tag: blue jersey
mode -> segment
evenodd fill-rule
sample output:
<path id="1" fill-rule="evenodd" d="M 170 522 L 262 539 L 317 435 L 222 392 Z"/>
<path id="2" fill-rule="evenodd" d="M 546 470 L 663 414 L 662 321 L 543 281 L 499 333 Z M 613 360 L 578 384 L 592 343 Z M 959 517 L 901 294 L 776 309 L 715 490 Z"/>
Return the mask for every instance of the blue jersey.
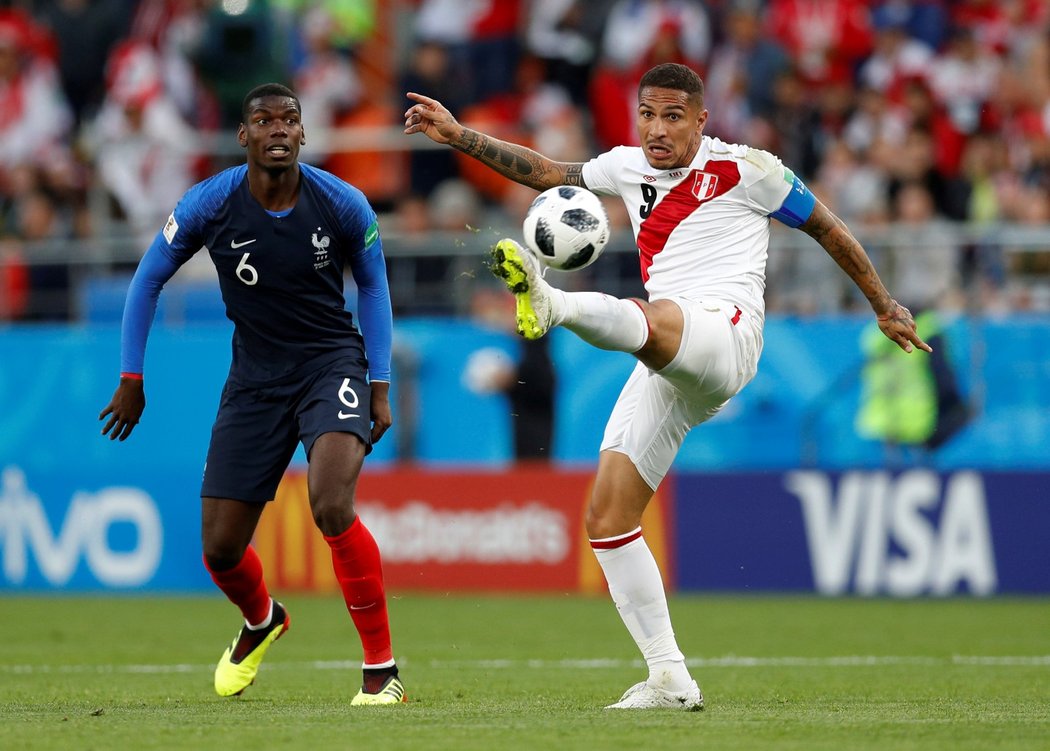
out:
<path id="1" fill-rule="evenodd" d="M 294 380 L 306 368 L 312 369 L 365 346 L 371 380 L 390 380 L 391 311 L 388 287 L 376 215 L 360 191 L 323 170 L 300 163 L 301 179 L 297 203 L 289 212 L 267 212 L 250 193 L 246 165 L 229 169 L 194 186 L 185 194 L 143 258 L 127 295 L 122 338 L 122 372 L 141 373 L 146 339 L 160 289 L 176 270 L 201 248 L 206 246 L 216 267 L 227 316 L 235 323 L 231 377 L 250 385 Z M 349 266 L 359 291 L 358 313 L 365 341 L 345 307 L 342 275 Z"/>

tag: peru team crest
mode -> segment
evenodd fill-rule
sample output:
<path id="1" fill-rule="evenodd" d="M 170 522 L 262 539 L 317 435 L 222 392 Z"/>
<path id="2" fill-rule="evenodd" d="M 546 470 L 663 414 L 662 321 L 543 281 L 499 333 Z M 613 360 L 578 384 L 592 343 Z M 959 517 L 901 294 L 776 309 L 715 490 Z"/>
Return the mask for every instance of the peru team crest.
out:
<path id="1" fill-rule="evenodd" d="M 691 191 L 698 201 L 702 202 L 713 198 L 716 194 L 719 177 L 718 175 L 704 172 L 695 172 L 693 186 Z"/>

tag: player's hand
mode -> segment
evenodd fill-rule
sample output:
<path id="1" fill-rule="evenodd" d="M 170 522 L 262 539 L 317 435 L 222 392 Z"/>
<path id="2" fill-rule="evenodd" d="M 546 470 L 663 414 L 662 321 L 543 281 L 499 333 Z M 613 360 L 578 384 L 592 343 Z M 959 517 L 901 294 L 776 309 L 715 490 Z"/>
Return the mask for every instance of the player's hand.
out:
<path id="1" fill-rule="evenodd" d="M 913 345 L 927 352 L 932 352 L 932 348 L 920 338 L 917 332 L 915 322 L 909 309 L 893 300 L 891 310 L 884 314 L 877 315 L 878 326 L 886 337 L 897 343 L 900 348 L 909 353 L 913 351 Z"/>
<path id="2" fill-rule="evenodd" d="M 371 385 L 371 417 L 372 421 L 371 440 L 373 444 L 377 443 L 391 426 L 393 421 L 391 408 L 389 400 L 389 383 L 374 380 Z"/>
<path id="3" fill-rule="evenodd" d="M 422 133 L 437 143 L 448 144 L 460 135 L 464 129 L 452 115 L 450 111 L 435 99 L 413 92 L 407 92 L 406 96 L 417 103 L 405 111 L 404 134 Z"/>
<path id="4" fill-rule="evenodd" d="M 118 386 L 110 402 L 99 415 L 99 421 L 109 418 L 101 431 L 102 435 L 109 435 L 111 441 L 115 439 L 122 441 L 126 440 L 138 423 L 146 404 L 142 379 L 122 377 Z"/>

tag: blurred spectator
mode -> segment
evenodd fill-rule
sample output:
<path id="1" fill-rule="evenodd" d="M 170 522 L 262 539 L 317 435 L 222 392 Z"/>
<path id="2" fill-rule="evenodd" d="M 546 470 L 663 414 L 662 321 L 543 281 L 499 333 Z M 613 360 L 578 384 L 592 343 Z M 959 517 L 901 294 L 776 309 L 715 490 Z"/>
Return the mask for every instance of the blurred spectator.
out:
<path id="1" fill-rule="evenodd" d="M 108 54 L 115 44 L 128 34 L 135 0 L 57 0 L 42 5 L 36 17 L 50 32 L 55 42 L 58 70 L 63 90 L 78 124 L 86 116 L 91 117 L 101 104 L 105 92 L 104 73 Z"/>
<path id="2" fill-rule="evenodd" d="M 638 145 L 635 125 L 638 83 L 645 70 L 659 62 L 676 62 L 689 65 L 702 73 L 711 42 L 709 18 L 703 6 L 690 0 L 619 0 L 610 11 L 602 41 L 601 54 L 590 83 L 589 100 L 594 134 L 599 150 L 606 150 L 618 145 Z"/>
<path id="3" fill-rule="evenodd" d="M 984 50 L 996 54 L 1001 54 L 1008 50 L 1012 34 L 1008 6 L 1017 5 L 1017 0 L 1009 0 L 1005 3 L 1000 0 L 957 0 L 950 4 L 951 12 L 951 23 L 953 27 L 969 29 L 980 47 Z"/>
<path id="4" fill-rule="evenodd" d="M 440 42 L 423 40 L 412 45 L 408 65 L 401 82 L 401 92 L 413 91 L 426 94 L 444 102 L 451 102 L 458 110 L 466 105 L 466 84 L 452 65 L 448 49 Z M 414 197 L 429 195 L 436 185 L 448 177 L 457 176 L 455 153 L 450 149 L 412 150 L 409 156 L 409 193 Z"/>
<path id="5" fill-rule="evenodd" d="M 28 248 L 34 245 L 44 246 L 45 254 L 52 259 L 62 258 L 54 246 L 58 243 L 65 243 L 73 239 L 73 221 L 69 214 L 61 210 L 54 196 L 40 188 L 32 188 L 19 195 L 15 208 L 15 225 L 18 236 L 24 240 Z M 71 269 L 66 263 L 44 260 L 29 264 L 29 294 L 24 316 L 28 320 L 68 320 L 71 309 L 70 293 Z"/>
<path id="6" fill-rule="evenodd" d="M 873 53 L 859 66 L 858 75 L 859 83 L 869 88 L 882 92 L 894 93 L 903 81 L 912 78 L 926 76 L 930 70 L 934 55 L 934 50 L 920 40 L 910 37 L 903 19 L 891 17 L 876 27 Z"/>
<path id="7" fill-rule="evenodd" d="M 501 350 L 489 348 L 477 349 L 468 359 L 463 377 L 468 388 L 479 394 L 504 394 L 508 400 L 512 426 L 514 456 L 517 461 L 547 461 L 552 457 L 554 431 L 556 376 L 550 353 L 550 336 L 536 340 L 520 340 L 520 354 L 514 361 Z M 505 322 L 514 320 L 506 311 L 513 306 L 513 298 L 504 291 L 482 288 L 474 293 L 471 303 L 471 314 L 481 324 L 512 333 Z"/>
<path id="8" fill-rule="evenodd" d="M 608 63 L 622 70 L 626 70 L 649 66 L 650 62 L 680 62 L 702 71 L 711 47 L 711 36 L 710 20 L 703 5 L 693 0 L 619 0 L 609 11 L 602 43 L 602 57 Z M 676 50 L 677 60 L 661 56 L 658 61 L 651 58 L 656 48 Z"/>
<path id="9" fill-rule="evenodd" d="M 762 35 L 760 9 L 757 2 L 746 0 L 734 0 L 727 11 L 723 30 L 726 36 L 715 48 L 710 58 L 705 84 L 705 96 L 711 113 L 705 132 L 731 142 L 749 142 L 748 124 L 753 118 L 767 119 L 772 115 L 775 103 L 773 89 L 777 74 L 789 65 L 787 53 L 777 42 Z"/>
<path id="10" fill-rule="evenodd" d="M 384 225 L 385 229 L 390 230 L 400 235 L 402 240 L 406 239 L 417 240 L 424 239 L 430 226 L 426 199 L 418 195 L 409 194 L 399 201 L 393 214 L 388 222 Z M 389 259 L 392 264 L 393 259 Z"/>
<path id="11" fill-rule="evenodd" d="M 467 182 L 458 178 L 448 178 L 435 187 L 429 197 L 409 196 L 399 202 L 397 213 L 388 228 L 397 231 L 404 246 L 415 251 L 414 258 L 388 257 L 389 275 L 392 287 L 411 290 L 411 312 L 418 314 L 447 315 L 463 312 L 471 298 L 463 293 L 463 285 L 470 283 L 474 274 L 467 273 L 467 267 L 477 268 L 477 259 L 457 259 L 452 249 L 458 241 L 456 235 L 468 232 L 477 232 L 479 227 L 487 224 L 482 202 L 476 190 Z M 394 315 L 405 313 L 395 305 Z"/>
<path id="12" fill-rule="evenodd" d="M 978 134 L 967 141 L 962 160 L 962 173 L 967 185 L 966 208 L 964 219 L 974 225 L 986 225 L 998 222 L 1002 219 L 1000 191 L 1006 177 L 1007 161 L 1005 146 L 1000 139 L 990 135 Z"/>
<path id="13" fill-rule="evenodd" d="M 306 161 L 323 166 L 331 150 L 331 129 L 335 127 L 341 117 L 361 101 L 364 93 L 356 71 L 349 54 L 336 47 L 335 18 L 323 6 L 309 9 L 301 20 L 301 34 L 305 52 L 294 73 L 294 89 L 300 98 L 303 122 L 306 129 L 307 138 L 301 152 Z"/>
<path id="14" fill-rule="evenodd" d="M 904 29 L 908 36 L 922 43 L 928 48 L 935 51 L 940 49 L 945 37 L 949 24 L 947 7 L 953 0 L 882 0 L 874 3 L 871 11 L 873 22 L 877 28 L 896 26 Z"/>
<path id="15" fill-rule="evenodd" d="M 5 144 L 6 156 L 0 169 L 0 196 L 11 200 L 41 184 L 63 195 L 76 187 L 78 178 L 70 145 L 73 121 L 72 112 L 62 92 L 53 61 L 40 52 L 39 30 L 20 12 L 0 10 L 0 97 L 5 104 L 0 115 L 0 138 Z"/>
<path id="16" fill-rule="evenodd" d="M 815 122 L 817 130 L 811 137 L 817 152 L 816 157 L 819 161 L 824 159 L 829 145 L 842 138 L 848 126 L 855 104 L 855 89 L 851 82 L 833 80 L 824 85 L 813 98 L 816 114 Z"/>
<path id="17" fill-rule="evenodd" d="M 581 0 L 533 0 L 530 4 L 526 38 L 528 52 L 545 61 L 548 79 L 564 86 L 576 105 L 585 105 L 588 84 L 592 67 L 596 60 L 605 18 L 610 2 L 585 2 Z"/>
<path id="18" fill-rule="evenodd" d="M 17 320 L 23 317 L 26 310 L 30 285 L 29 272 L 24 259 L 24 254 L 18 242 L 4 238 L 0 243 L 0 322 Z"/>
<path id="19" fill-rule="evenodd" d="M 836 139 L 829 144 L 819 168 L 810 186 L 835 213 L 850 225 L 867 226 L 884 223 L 888 218 L 886 174 L 872 163 L 850 148 L 848 142 L 842 139 Z"/>
<path id="20" fill-rule="evenodd" d="M 469 82 L 465 97 L 471 102 L 480 102 L 506 91 L 512 87 L 520 51 L 518 37 L 523 17 L 522 0 L 421 0 L 418 14 L 415 19 L 415 37 L 422 42 L 436 42 L 446 47 L 450 54 L 452 67 Z"/>
<path id="21" fill-rule="evenodd" d="M 926 81 L 921 78 L 913 78 L 904 82 L 900 104 L 890 110 L 890 120 L 886 131 L 888 148 L 883 151 L 886 162 L 882 165 L 891 175 L 890 190 L 892 195 L 900 183 L 918 180 L 924 182 L 935 198 L 938 211 L 947 217 L 955 219 L 962 218 L 959 199 L 955 188 L 966 138 L 954 125 L 943 107 L 934 98 Z"/>
<path id="22" fill-rule="evenodd" d="M 900 186 L 895 196 L 892 215 L 896 223 L 895 242 L 888 248 L 885 259 L 879 268 L 885 268 L 884 277 L 887 285 L 891 285 L 897 295 L 914 307 L 927 308 L 957 309 L 962 307 L 959 250 L 952 242 L 953 234 L 945 219 L 937 215 L 933 195 L 923 182 L 909 182 Z"/>
<path id="23" fill-rule="evenodd" d="M 933 311 L 917 311 L 915 317 L 917 329 L 934 351 L 927 357 L 919 358 L 909 357 L 897 347 L 883 345 L 885 339 L 874 325 L 865 327 L 860 342 L 866 360 L 861 373 L 861 399 L 856 418 L 856 429 L 861 436 L 884 442 L 893 457 L 899 460 L 904 458 L 896 455 L 901 448 L 917 448 L 923 451 L 935 451 L 957 434 L 970 421 L 971 409 L 961 393 L 948 356 L 948 342 L 940 317 Z"/>
<path id="24" fill-rule="evenodd" d="M 1002 293 L 1005 287 L 1005 262 L 1001 245 L 995 238 L 999 222 L 1004 220 L 1003 201 L 1016 191 L 1016 178 L 1009 173 L 1005 146 L 999 137 L 979 134 L 969 139 L 962 158 L 962 172 L 966 187 L 965 220 L 976 229 L 985 228 L 989 236 L 987 241 L 980 239 L 962 249 L 961 268 L 962 279 L 971 300 L 980 300 L 981 307 L 999 307 Z"/>
<path id="25" fill-rule="evenodd" d="M 767 10 L 767 35 L 785 46 L 793 59 L 801 79 L 808 86 L 819 87 L 830 81 L 850 81 L 856 66 L 871 52 L 873 42 L 870 12 L 866 0 L 770 0 Z"/>
<path id="26" fill-rule="evenodd" d="M 518 63 L 513 88 L 484 102 L 463 109 L 462 119 L 465 124 L 500 138 L 552 151 L 551 157 L 568 161 L 584 161 L 588 158 L 586 132 L 581 111 L 573 106 L 570 97 L 564 88 L 546 80 L 544 61 L 527 54 Z M 501 201 L 510 189 L 510 181 L 470 158 L 457 153 L 457 170 L 489 201 Z"/>
<path id="27" fill-rule="evenodd" d="M 959 132 L 967 134 L 974 133 L 982 124 L 982 111 L 994 91 L 1002 69 L 1001 60 L 991 52 L 983 51 L 978 45 L 971 29 L 959 27 L 952 31 L 946 47 L 931 64 L 929 72 L 929 84 L 938 101 L 945 107 L 953 125 Z"/>
<path id="28" fill-rule="evenodd" d="M 900 134 L 892 130 L 900 126 L 891 116 L 889 102 L 884 92 L 863 86 L 855 92 L 853 107 L 843 133 L 843 140 L 854 153 L 866 155 L 871 159 L 874 151 L 884 147 L 888 143 L 899 140 Z"/>
<path id="29" fill-rule="evenodd" d="M 96 170 L 101 183 L 116 202 L 119 212 L 128 222 L 141 249 L 145 250 L 182 194 L 195 182 L 196 136 L 165 91 L 159 56 L 150 46 L 137 42 L 126 42 L 114 50 L 107 69 L 107 94 L 103 107 L 92 126 L 89 138 L 95 157 Z"/>
<path id="30" fill-rule="evenodd" d="M 475 189 L 464 180 L 454 179 L 447 179 L 438 185 L 429 198 L 427 204 L 427 217 L 430 228 L 442 231 L 465 231 L 477 226 L 481 219 L 481 201 Z"/>
<path id="31" fill-rule="evenodd" d="M 1047 95 L 1037 88 L 1037 81 L 1029 79 L 1022 68 L 1008 66 L 1001 71 L 994 91 L 989 100 L 987 110 L 995 131 L 999 133 L 1008 147 L 1009 166 L 1018 173 L 1024 173 L 1031 165 L 1034 144 L 1046 135 L 1042 115 L 1044 104 L 1038 97 Z"/>
<path id="32" fill-rule="evenodd" d="M 800 176 L 807 177 L 816 173 L 819 166 L 819 148 L 818 139 L 819 127 L 818 114 L 812 105 L 803 80 L 793 68 L 787 68 L 775 77 L 773 85 L 774 106 L 770 119 L 770 123 L 774 136 L 768 143 L 758 141 L 759 147 L 777 152 L 785 164 L 791 164 Z"/>
<path id="33" fill-rule="evenodd" d="M 131 38 L 148 44 L 157 50 L 161 60 L 164 88 L 183 116 L 191 125 L 206 130 L 219 128 L 218 105 L 210 91 L 204 86 L 191 55 L 199 46 L 205 30 L 206 15 L 212 4 L 210 0 L 151 0 L 139 4 L 133 20 Z"/>

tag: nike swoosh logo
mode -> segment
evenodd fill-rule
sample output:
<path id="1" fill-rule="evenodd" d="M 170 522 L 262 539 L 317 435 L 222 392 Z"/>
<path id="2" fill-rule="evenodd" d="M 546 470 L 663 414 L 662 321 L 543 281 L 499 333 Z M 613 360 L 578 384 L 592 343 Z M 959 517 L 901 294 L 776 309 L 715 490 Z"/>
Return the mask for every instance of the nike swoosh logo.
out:
<path id="1" fill-rule="evenodd" d="M 350 605 L 349 608 L 351 610 L 362 610 L 367 609 L 373 607 L 376 603 L 374 602 L 367 605 L 362 606 Z"/>
<path id="2" fill-rule="evenodd" d="M 257 239 L 251 239 L 243 242 L 239 242 L 231 240 L 230 245 L 231 249 L 237 249 L 244 246 L 251 244 L 257 241 Z"/>
<path id="3" fill-rule="evenodd" d="M 361 416 L 359 414 L 351 413 L 343 413 L 341 410 L 338 414 L 338 418 L 342 420 Z"/>

